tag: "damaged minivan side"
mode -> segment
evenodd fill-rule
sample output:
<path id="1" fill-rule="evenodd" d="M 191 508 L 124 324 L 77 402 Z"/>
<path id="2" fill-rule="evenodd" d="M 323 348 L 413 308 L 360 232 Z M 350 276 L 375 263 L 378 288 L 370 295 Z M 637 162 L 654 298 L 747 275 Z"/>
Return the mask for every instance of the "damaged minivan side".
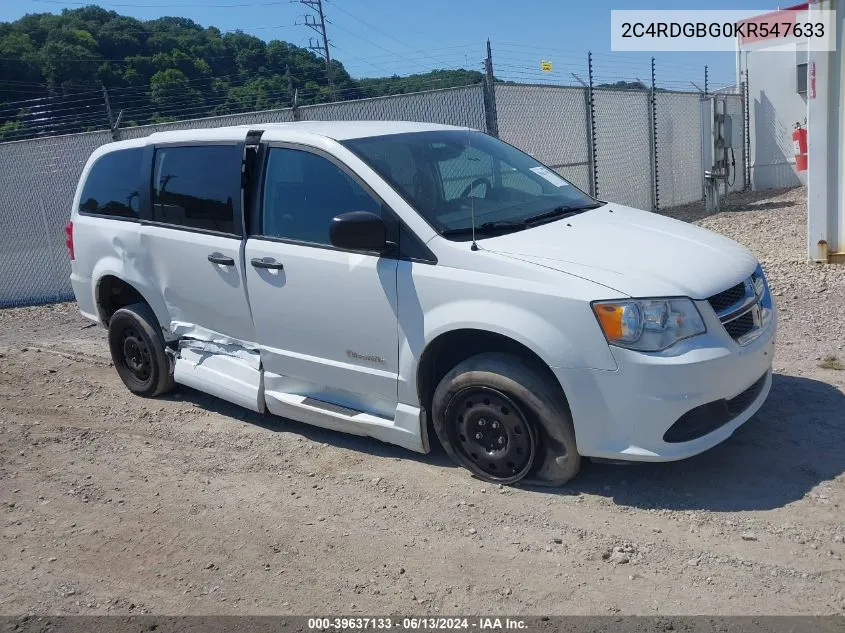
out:
<path id="1" fill-rule="evenodd" d="M 507 485 L 523 480 L 559 486 L 577 474 L 582 456 L 619 460 L 668 461 L 695 455 L 725 440 L 760 408 L 770 389 L 776 315 L 762 266 L 744 247 L 720 235 L 652 213 L 593 198 L 522 151 L 478 131 L 442 125 L 398 122 L 302 122 L 157 133 L 95 150 L 81 174 L 67 231 L 73 289 L 82 315 L 106 327 L 117 374 L 134 394 L 153 398 L 180 383 L 256 411 L 372 438 L 424 453 L 438 440 L 453 459 L 481 479 Z"/>

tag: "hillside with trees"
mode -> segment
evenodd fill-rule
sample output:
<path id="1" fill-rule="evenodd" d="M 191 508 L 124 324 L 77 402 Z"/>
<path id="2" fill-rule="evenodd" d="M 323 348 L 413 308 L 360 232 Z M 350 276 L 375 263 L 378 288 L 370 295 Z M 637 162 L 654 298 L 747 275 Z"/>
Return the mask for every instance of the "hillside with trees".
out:
<path id="1" fill-rule="evenodd" d="M 214 27 L 204 27 L 186 18 L 165 17 L 145 22 L 94 6 L 53 13 L 31 14 L 11 23 L 0 23 L 0 141 L 33 136 L 103 128 L 108 120 L 102 87 L 106 87 L 113 116 L 124 110 L 123 124 L 140 124 L 292 106 L 295 92 L 300 105 L 443 88 L 480 82 L 483 77 L 479 71 L 443 70 L 403 77 L 353 79 L 338 60 L 332 60 L 332 88 L 328 82 L 325 61 L 309 50 L 278 40 L 266 41 L 239 31 L 225 33 Z"/>

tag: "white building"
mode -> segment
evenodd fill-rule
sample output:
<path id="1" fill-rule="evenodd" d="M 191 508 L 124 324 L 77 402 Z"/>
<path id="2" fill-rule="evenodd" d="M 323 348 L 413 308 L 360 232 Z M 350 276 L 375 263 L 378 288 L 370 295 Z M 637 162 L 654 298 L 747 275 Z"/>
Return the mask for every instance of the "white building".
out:
<path id="1" fill-rule="evenodd" d="M 796 123 L 807 124 L 807 45 L 792 38 L 787 39 L 771 37 L 739 40 L 737 50 L 738 82 L 748 80 L 751 184 L 755 190 L 796 186 L 806 183 L 806 172 L 796 172 L 793 144 L 791 136 Z M 798 23 L 806 21 L 809 4 L 802 4 L 779 11 L 775 11 L 756 17 L 753 22 L 781 22 L 797 18 Z M 792 44 L 796 46 L 798 52 L 775 50 Z"/>
<path id="2" fill-rule="evenodd" d="M 752 18 L 756 22 L 816 22 L 815 11 L 835 10 L 836 52 L 808 51 L 806 40 L 766 37 L 737 40 L 737 83 L 748 81 L 751 184 L 754 190 L 802 185 L 808 185 L 808 259 L 822 261 L 845 261 L 845 161 L 839 158 L 845 154 L 845 128 L 842 105 L 845 95 L 845 65 L 843 61 L 843 32 L 845 28 L 845 0 L 817 0 Z M 797 122 L 808 129 L 809 167 L 807 171 L 796 171 L 795 148 L 792 137 Z"/>

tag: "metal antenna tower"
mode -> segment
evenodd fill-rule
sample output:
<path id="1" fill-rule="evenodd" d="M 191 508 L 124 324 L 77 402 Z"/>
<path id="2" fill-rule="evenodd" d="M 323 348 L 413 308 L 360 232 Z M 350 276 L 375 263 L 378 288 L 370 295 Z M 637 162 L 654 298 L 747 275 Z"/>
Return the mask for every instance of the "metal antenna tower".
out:
<path id="1" fill-rule="evenodd" d="M 316 15 L 312 14 L 306 14 L 304 24 L 316 32 L 322 40 L 322 44 L 309 37 L 309 50 L 313 51 L 325 59 L 326 65 L 327 81 L 331 95 L 334 96 L 334 91 L 329 43 L 326 30 L 326 22 L 322 4 L 322 0 L 299 0 L 301 4 L 305 5 L 311 9 Z"/>

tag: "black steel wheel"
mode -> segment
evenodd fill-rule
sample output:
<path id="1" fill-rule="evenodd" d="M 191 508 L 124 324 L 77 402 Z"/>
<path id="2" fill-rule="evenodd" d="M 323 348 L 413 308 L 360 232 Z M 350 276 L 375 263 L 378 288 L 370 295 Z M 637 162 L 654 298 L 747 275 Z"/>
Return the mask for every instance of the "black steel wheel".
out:
<path id="1" fill-rule="evenodd" d="M 147 397 L 156 396 L 169 390 L 173 387 L 172 369 L 165 350 L 165 343 L 157 320 L 149 305 L 138 303 L 117 310 L 109 321 L 109 346 L 114 366 L 125 385 L 133 393 Z"/>
<path id="2" fill-rule="evenodd" d="M 139 382 L 144 383 L 148 382 L 152 375 L 152 358 L 149 348 L 144 340 L 134 327 L 128 326 L 121 333 L 122 361 L 125 368 L 135 376 Z"/>
<path id="3" fill-rule="evenodd" d="M 505 394 L 493 388 L 482 386 L 474 386 L 463 389 L 454 395 L 446 411 L 447 426 L 450 440 L 468 469 L 487 480 L 504 484 L 517 482 L 532 469 L 536 453 L 536 433 L 519 406 Z"/>
<path id="4" fill-rule="evenodd" d="M 561 486 L 576 475 L 580 467 L 580 456 L 567 400 L 554 375 L 535 361 L 511 353 L 488 352 L 472 356 L 460 362 L 442 377 L 430 401 L 431 418 L 437 436 L 448 455 L 457 463 L 486 481 L 503 484 L 512 484 L 522 481 L 538 485 Z"/>

